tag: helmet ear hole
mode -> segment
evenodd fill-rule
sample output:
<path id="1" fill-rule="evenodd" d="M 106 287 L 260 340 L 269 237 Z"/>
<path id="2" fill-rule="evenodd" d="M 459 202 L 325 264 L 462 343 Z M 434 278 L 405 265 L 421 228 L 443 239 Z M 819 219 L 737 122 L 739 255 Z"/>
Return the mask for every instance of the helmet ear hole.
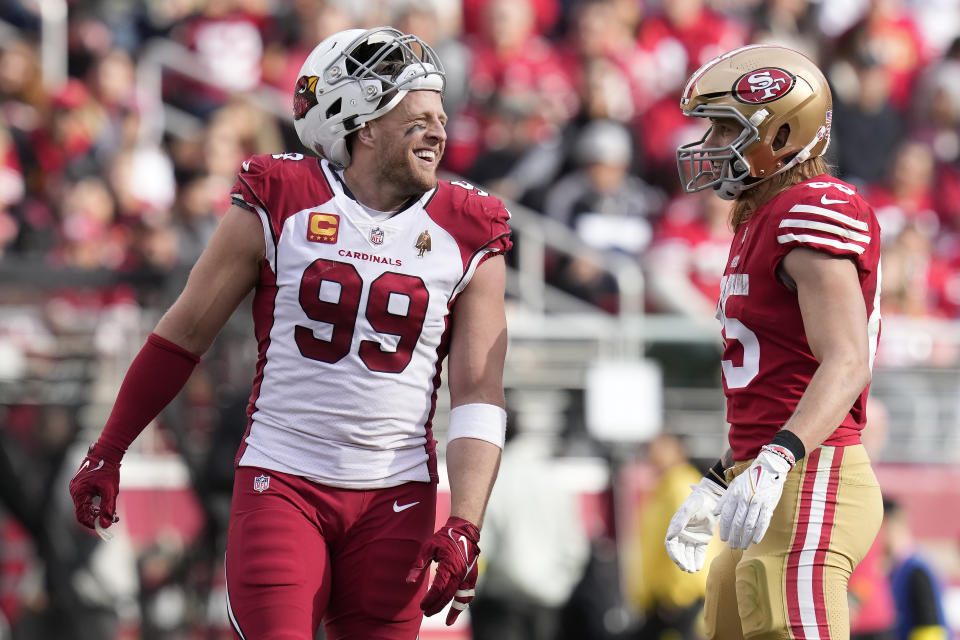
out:
<path id="1" fill-rule="evenodd" d="M 327 109 L 325 115 L 326 118 L 329 118 L 340 113 L 342 100 L 341 98 L 337 98 Z"/>
<path id="2" fill-rule="evenodd" d="M 774 151 L 778 151 L 786 145 L 790 135 L 790 128 L 788 124 L 784 124 L 779 128 L 771 147 Z"/>

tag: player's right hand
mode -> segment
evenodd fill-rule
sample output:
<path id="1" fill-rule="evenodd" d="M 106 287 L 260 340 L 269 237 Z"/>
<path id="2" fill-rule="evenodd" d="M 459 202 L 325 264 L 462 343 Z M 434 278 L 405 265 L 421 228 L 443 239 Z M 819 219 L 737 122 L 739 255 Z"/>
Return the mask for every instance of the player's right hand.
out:
<path id="1" fill-rule="evenodd" d="M 693 491 L 683 503 L 672 518 L 668 528 L 665 543 L 667 553 L 680 569 L 692 573 L 702 569 L 705 559 L 707 545 L 712 538 L 717 526 L 719 517 L 713 513 L 719 499 L 723 496 L 725 489 L 705 476 L 699 484 L 691 487 Z"/>
<path id="2" fill-rule="evenodd" d="M 107 460 L 100 445 L 95 444 L 90 446 L 87 454 L 69 485 L 69 491 L 75 506 L 76 519 L 81 525 L 96 530 L 98 526 L 105 529 L 120 519 L 116 515 L 116 501 L 119 490 L 119 462 Z"/>

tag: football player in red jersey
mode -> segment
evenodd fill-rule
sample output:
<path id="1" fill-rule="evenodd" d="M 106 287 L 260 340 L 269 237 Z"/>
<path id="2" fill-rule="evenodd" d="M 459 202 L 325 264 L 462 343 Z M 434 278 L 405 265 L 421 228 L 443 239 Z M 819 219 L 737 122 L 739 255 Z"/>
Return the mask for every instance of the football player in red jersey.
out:
<path id="1" fill-rule="evenodd" d="M 683 570 L 701 570 L 706 546 L 716 529 L 728 545 L 709 568 L 705 612 L 708 638 L 848 638 L 847 580 L 867 551 L 879 528 L 882 512 L 880 489 L 860 440 L 871 370 L 879 333 L 880 233 L 874 212 L 853 187 L 831 176 L 822 157 L 830 139 L 832 96 L 820 69 L 802 54 L 780 46 L 756 45 L 736 49 L 705 64 L 687 81 L 680 103 L 684 115 L 706 119 L 710 126 L 701 140 L 679 147 L 677 154 L 682 186 L 687 193 L 709 189 L 733 203 L 734 234 L 724 273 L 717 315 L 723 326 L 724 349 L 722 363 L 730 447 L 673 517 L 666 538 L 667 552 Z"/>
<path id="2" fill-rule="evenodd" d="M 483 514 L 497 472 L 505 427 L 502 375 L 506 346 L 504 252 L 510 248 L 509 214 L 499 200 L 465 182 L 438 182 L 436 170 L 445 148 L 444 71 L 433 51 L 419 39 L 388 27 L 340 31 L 319 44 L 304 63 L 294 94 L 294 122 L 302 143 L 321 158 L 294 153 L 255 156 L 243 162 L 226 216 L 192 271 L 183 292 L 159 322 L 126 374 L 110 417 L 69 486 L 79 523 L 101 531 L 115 523 L 120 460 L 135 437 L 178 392 L 235 308 L 251 289 L 259 358 L 248 409 L 249 424 L 238 453 L 225 566 L 229 616 L 237 639 L 312 640 L 322 622 L 328 639 L 416 639 L 423 614 L 433 615 L 450 603 L 449 625 L 473 598 Z M 451 495 L 451 517 L 435 532 L 438 467 L 432 423 L 443 360 L 448 353 L 451 409 L 446 456 Z"/>

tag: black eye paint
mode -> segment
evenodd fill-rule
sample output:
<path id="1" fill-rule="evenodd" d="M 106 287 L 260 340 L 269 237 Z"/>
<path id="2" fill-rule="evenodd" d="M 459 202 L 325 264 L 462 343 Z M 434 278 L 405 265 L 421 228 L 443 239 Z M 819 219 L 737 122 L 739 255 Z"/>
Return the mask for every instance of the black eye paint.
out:
<path id="1" fill-rule="evenodd" d="M 409 128 L 405 133 L 406 137 L 414 133 L 415 131 L 420 130 L 425 130 L 426 128 L 425 126 L 417 124 L 415 124 Z"/>

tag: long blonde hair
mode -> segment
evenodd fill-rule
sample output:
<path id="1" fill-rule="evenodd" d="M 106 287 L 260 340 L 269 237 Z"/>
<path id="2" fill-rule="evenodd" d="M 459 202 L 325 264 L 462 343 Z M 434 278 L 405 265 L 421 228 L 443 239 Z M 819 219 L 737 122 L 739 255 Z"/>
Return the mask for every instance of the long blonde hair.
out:
<path id="1" fill-rule="evenodd" d="M 830 167 L 822 155 L 805 161 L 751 189 L 747 189 L 734 203 L 731 209 L 731 222 L 734 229 L 747 220 L 756 209 L 783 191 L 794 185 L 819 175 L 830 172 Z"/>

